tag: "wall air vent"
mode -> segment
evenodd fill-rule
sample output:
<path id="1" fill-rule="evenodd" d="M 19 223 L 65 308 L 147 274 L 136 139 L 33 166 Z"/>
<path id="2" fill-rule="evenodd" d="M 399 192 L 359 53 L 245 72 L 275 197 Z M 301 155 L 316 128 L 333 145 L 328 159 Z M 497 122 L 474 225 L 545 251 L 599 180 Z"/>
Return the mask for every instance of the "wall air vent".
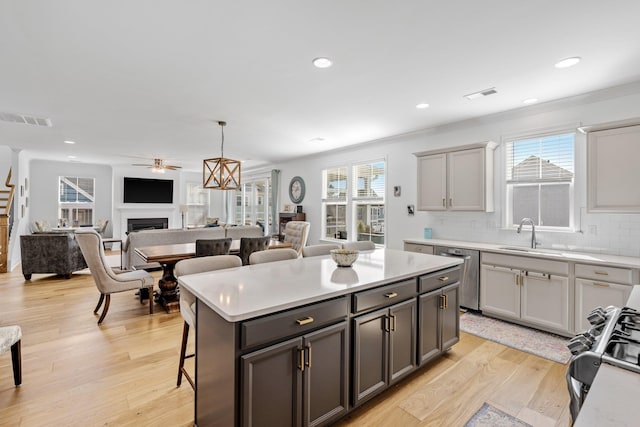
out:
<path id="1" fill-rule="evenodd" d="M 52 123 L 51 119 L 47 118 L 37 117 L 29 115 L 17 114 L 14 113 L 0 112 L 0 121 L 5 121 L 5 122 L 26 124 L 47 127 L 52 127 Z"/>
<path id="2" fill-rule="evenodd" d="M 485 96 L 491 95 L 497 93 L 497 91 L 495 87 L 491 88 L 476 92 L 470 94 L 464 95 L 464 97 L 470 100 L 471 100 Z"/>

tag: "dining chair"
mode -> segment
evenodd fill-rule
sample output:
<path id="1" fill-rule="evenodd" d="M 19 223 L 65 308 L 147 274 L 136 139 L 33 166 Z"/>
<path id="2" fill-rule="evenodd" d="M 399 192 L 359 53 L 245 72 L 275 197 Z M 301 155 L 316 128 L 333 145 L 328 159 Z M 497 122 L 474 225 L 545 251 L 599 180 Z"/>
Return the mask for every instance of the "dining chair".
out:
<path id="1" fill-rule="evenodd" d="M 375 243 L 371 241 L 359 241 L 355 242 L 346 242 L 342 244 L 342 248 L 344 249 L 353 250 L 372 250 L 376 249 Z"/>
<path id="2" fill-rule="evenodd" d="M 190 327 L 196 328 L 196 300 L 194 295 L 183 287 L 180 291 L 180 312 L 184 320 L 180 357 L 177 381 L 177 387 L 181 386 L 182 376 L 184 375 L 195 391 L 194 382 L 184 368 L 184 360 L 195 356 L 195 354 L 186 355 L 186 349 Z M 218 255 L 216 256 L 209 256 L 192 258 L 179 261 L 174 268 L 174 272 L 177 277 L 186 275 L 242 266 L 240 258 L 234 255 Z"/>
<path id="3" fill-rule="evenodd" d="M 259 251 L 267 250 L 269 246 L 271 237 L 269 236 L 262 237 L 242 237 L 240 240 L 240 247 L 238 256 L 242 259 L 242 265 L 249 265 L 249 258 L 252 253 Z"/>
<path id="4" fill-rule="evenodd" d="M 20 326 L 14 325 L 10 326 L 0 327 L 0 354 L 1 354 L 10 349 L 12 357 L 12 362 L 14 381 L 16 387 L 20 385 L 22 381 L 21 350 L 21 342 L 22 334 Z"/>
<path id="5" fill-rule="evenodd" d="M 197 239 L 195 242 L 195 256 L 198 257 L 220 255 L 228 255 L 229 253 L 232 241 L 232 238 L 228 238 L 210 239 Z"/>
<path id="6" fill-rule="evenodd" d="M 297 259 L 299 254 L 293 249 L 289 248 L 283 248 L 281 249 L 273 249 L 251 253 L 249 257 L 249 264 L 253 265 L 256 264 L 266 263 L 284 260 Z"/>
<path id="7" fill-rule="evenodd" d="M 148 289 L 151 296 L 153 295 L 154 279 L 149 273 L 143 270 L 127 271 L 110 267 L 108 263 L 105 255 L 101 237 L 95 230 L 91 229 L 75 231 L 76 239 L 89 268 L 95 283 L 100 293 L 100 297 L 93 314 L 97 314 L 104 300 L 104 307 L 97 324 L 102 323 L 108 311 L 110 303 L 110 295 L 114 293 L 140 289 L 140 303 L 144 302 L 143 295 L 147 294 L 141 290 Z M 149 314 L 153 314 L 153 298 L 149 298 Z"/>
<path id="8" fill-rule="evenodd" d="M 336 249 L 340 249 L 342 245 L 338 244 L 320 244 L 316 245 L 306 246 L 302 248 L 302 257 L 309 257 L 325 255 L 329 255 L 331 250 Z"/>
<path id="9" fill-rule="evenodd" d="M 96 224 L 98 228 L 98 233 L 99 233 L 101 237 L 105 237 L 105 233 L 108 225 L 109 224 L 109 220 L 107 219 L 105 220 L 98 220 L 97 224 Z"/>
<path id="10" fill-rule="evenodd" d="M 308 238 L 310 223 L 303 221 L 289 221 L 286 225 L 284 231 L 285 237 L 284 241 L 291 244 L 293 249 L 297 251 L 297 252 L 300 257 L 302 248 L 305 246 Z"/>

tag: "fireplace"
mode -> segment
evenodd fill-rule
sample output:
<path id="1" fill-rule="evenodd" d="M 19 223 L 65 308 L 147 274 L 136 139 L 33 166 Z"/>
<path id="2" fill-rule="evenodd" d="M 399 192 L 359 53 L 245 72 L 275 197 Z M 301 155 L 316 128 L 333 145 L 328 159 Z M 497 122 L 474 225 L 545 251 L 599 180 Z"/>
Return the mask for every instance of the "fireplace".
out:
<path id="1" fill-rule="evenodd" d="M 149 229 L 168 229 L 168 218 L 127 218 L 127 232 Z"/>

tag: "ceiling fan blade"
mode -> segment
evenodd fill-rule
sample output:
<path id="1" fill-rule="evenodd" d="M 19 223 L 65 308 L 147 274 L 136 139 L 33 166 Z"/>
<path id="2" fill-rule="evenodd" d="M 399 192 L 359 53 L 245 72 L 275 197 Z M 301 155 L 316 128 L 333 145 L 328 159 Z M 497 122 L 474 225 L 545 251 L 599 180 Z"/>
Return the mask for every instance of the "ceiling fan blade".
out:
<path id="1" fill-rule="evenodd" d="M 174 170 L 182 168 L 181 166 L 169 165 L 165 165 L 164 168 L 167 169 Z"/>
<path id="2" fill-rule="evenodd" d="M 134 166 L 142 166 L 149 167 L 153 167 L 153 165 L 145 164 L 131 164 Z"/>

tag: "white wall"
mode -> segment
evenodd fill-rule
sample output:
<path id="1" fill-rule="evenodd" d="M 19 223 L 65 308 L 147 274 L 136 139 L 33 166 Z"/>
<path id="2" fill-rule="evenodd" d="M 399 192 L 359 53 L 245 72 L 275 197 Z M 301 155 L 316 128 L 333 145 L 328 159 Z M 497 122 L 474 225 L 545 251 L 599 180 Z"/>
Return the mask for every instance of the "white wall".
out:
<path id="1" fill-rule="evenodd" d="M 58 224 L 58 185 L 60 176 L 71 176 L 95 178 L 95 202 L 94 221 L 101 219 L 110 219 L 112 210 L 112 167 L 107 165 L 52 161 L 40 159 L 32 159 L 29 163 L 29 217 L 30 221 L 41 220 L 47 220 L 52 227 Z"/>
<path id="2" fill-rule="evenodd" d="M 280 196 L 283 204 L 289 203 L 288 186 L 292 176 L 300 175 L 306 182 L 306 195 L 302 204 L 311 225 L 309 244 L 317 243 L 320 237 L 322 170 L 333 166 L 381 158 L 387 158 L 386 221 L 387 247 L 401 249 L 405 238 L 421 238 L 425 227 L 433 227 L 433 238 L 501 243 L 527 246 L 530 238 L 529 233 L 518 234 L 512 229 L 503 229 L 504 175 L 502 144 L 495 151 L 495 213 L 469 212 L 416 212 L 415 216 L 408 216 L 405 206 L 416 203 L 417 162 L 413 153 L 437 148 L 458 146 L 490 140 L 500 143 L 504 137 L 559 127 L 572 127 L 640 117 L 640 85 L 630 85 L 620 94 L 620 88 L 514 111 L 358 146 L 348 149 L 315 155 L 276 165 L 282 171 Z M 553 232 L 541 232 L 538 237 L 544 248 L 561 248 L 634 256 L 640 256 L 640 214 L 586 214 L 586 160 L 584 135 L 578 134 L 576 141 L 576 226 L 579 230 L 571 233 Z M 394 198 L 392 188 L 397 185 L 402 186 L 402 195 Z"/>

